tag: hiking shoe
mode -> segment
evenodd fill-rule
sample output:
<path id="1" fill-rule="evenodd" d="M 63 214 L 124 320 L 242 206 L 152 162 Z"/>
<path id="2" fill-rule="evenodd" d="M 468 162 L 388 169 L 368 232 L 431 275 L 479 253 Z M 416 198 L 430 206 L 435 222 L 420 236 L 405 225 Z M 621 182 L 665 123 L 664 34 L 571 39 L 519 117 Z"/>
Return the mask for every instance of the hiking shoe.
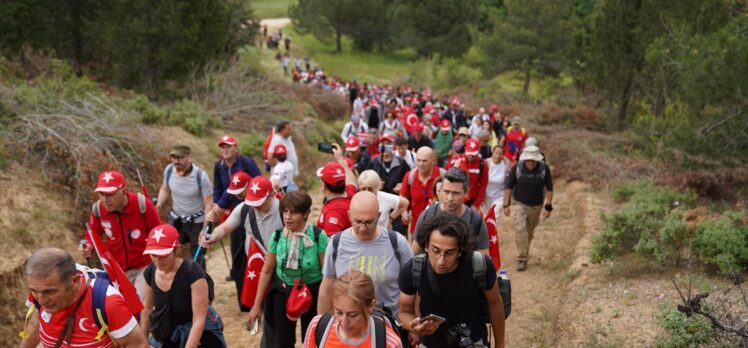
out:
<path id="1" fill-rule="evenodd" d="M 225 281 L 229 282 L 233 280 L 231 276 L 229 275 L 230 276 L 226 276 Z"/>
<path id="2" fill-rule="evenodd" d="M 522 260 L 518 262 L 517 269 L 515 269 L 519 272 L 522 272 L 526 270 L 527 268 L 527 262 L 526 260 Z"/>

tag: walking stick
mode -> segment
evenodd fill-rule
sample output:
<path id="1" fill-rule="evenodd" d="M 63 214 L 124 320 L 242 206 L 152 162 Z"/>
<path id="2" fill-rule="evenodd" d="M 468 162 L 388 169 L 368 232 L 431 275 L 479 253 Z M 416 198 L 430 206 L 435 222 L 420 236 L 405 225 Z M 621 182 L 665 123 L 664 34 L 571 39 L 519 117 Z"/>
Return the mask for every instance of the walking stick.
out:
<path id="1" fill-rule="evenodd" d="M 193 261 L 196 262 L 197 262 L 200 252 L 202 249 L 202 244 L 198 244 L 198 246 L 194 255 L 193 256 Z M 210 231 L 210 225 L 209 225 L 205 227 L 204 232 L 203 232 L 206 239 L 206 240 L 210 238 L 209 229 Z"/>
<path id="2" fill-rule="evenodd" d="M 150 200 L 151 199 L 147 190 L 146 186 L 145 186 L 140 173 L 139 169 L 136 168 L 136 172 L 138 177 L 142 192 L 145 196 L 146 198 Z"/>

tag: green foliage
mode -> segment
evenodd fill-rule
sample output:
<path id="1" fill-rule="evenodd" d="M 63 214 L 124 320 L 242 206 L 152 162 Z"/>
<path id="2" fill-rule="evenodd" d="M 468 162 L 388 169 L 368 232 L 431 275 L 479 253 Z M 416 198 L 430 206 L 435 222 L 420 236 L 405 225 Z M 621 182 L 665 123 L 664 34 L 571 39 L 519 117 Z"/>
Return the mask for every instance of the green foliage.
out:
<path id="1" fill-rule="evenodd" d="M 418 86 L 425 87 L 432 87 L 438 89 L 446 90 L 460 86 L 469 86 L 482 80 L 483 76 L 480 70 L 466 65 L 459 59 L 453 58 L 447 58 L 441 59 L 437 54 L 434 58 L 418 60 L 418 63 L 411 66 L 411 80 L 407 83 L 412 83 Z"/>
<path id="2" fill-rule="evenodd" d="M 196 135 L 202 135 L 206 134 L 208 129 L 220 126 L 220 123 L 216 117 L 210 115 L 199 105 L 189 100 L 184 99 L 178 102 L 169 110 L 166 123 L 180 126 L 189 132 Z"/>
<path id="3" fill-rule="evenodd" d="M 419 55 L 428 57 L 437 54 L 446 57 L 460 57 L 469 49 L 473 42 L 470 33 L 470 25 L 478 18 L 479 0 L 434 0 L 426 2 L 419 0 L 395 0 L 392 9 L 393 18 L 402 29 L 393 40 L 397 40 L 400 45 L 412 47 L 417 51 Z"/>
<path id="4" fill-rule="evenodd" d="M 522 70 L 525 74 L 525 84 L 522 91 L 526 95 L 529 87 L 531 71 L 535 70 L 546 75 L 557 76 L 563 69 L 564 56 L 571 39 L 571 27 L 570 22 L 571 0 L 549 2 L 541 0 L 522 1 L 518 0 L 507 0 L 503 3 L 507 11 L 506 17 L 496 15 L 492 18 L 493 24 L 493 31 L 478 34 L 478 43 L 487 56 L 492 58 L 483 66 L 486 73 L 492 74 L 513 69 Z"/>
<path id="5" fill-rule="evenodd" d="M 255 159 L 262 159 L 263 149 L 265 141 L 267 134 L 262 134 L 258 132 L 251 132 L 250 134 L 245 136 L 238 139 L 239 149 L 240 153 Z"/>
<path id="6" fill-rule="evenodd" d="M 643 256 L 654 257 L 660 261 L 672 256 L 676 256 L 685 243 L 686 225 L 680 220 L 682 208 L 695 204 L 695 195 L 691 193 L 679 194 L 665 187 L 659 187 L 650 182 L 635 182 L 620 190 L 616 195 L 620 198 L 628 197 L 626 204 L 620 209 L 607 216 L 602 216 L 605 226 L 599 235 L 594 238 L 591 253 L 593 261 L 598 262 L 619 255 L 634 251 Z"/>
<path id="7" fill-rule="evenodd" d="M 294 0 L 256 0 L 252 2 L 252 7 L 255 13 L 256 17 L 260 19 L 271 18 L 277 18 L 288 17 L 288 8 L 293 4 L 297 2 Z"/>
<path id="8" fill-rule="evenodd" d="M 661 336 L 656 339 L 655 346 L 659 348 L 685 348 L 703 346 L 714 342 L 714 329 L 705 317 L 698 315 L 688 316 L 664 304 L 660 306 L 660 312 L 657 319 L 661 328 L 665 330 L 667 334 Z"/>
<path id="9" fill-rule="evenodd" d="M 701 224 L 698 228 L 692 246 L 693 253 L 707 264 L 717 265 L 724 274 L 730 274 L 731 267 L 736 273 L 748 267 L 748 226 L 744 222 L 745 217 L 743 213 L 733 212 L 726 212 L 718 221 L 708 221 Z"/>

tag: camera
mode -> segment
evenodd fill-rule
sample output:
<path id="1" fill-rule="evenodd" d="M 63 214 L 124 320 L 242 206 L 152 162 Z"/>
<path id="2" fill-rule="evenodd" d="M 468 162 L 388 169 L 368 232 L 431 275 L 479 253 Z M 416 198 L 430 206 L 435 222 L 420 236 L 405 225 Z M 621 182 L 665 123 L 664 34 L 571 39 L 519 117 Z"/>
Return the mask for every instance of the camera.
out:
<path id="1" fill-rule="evenodd" d="M 460 323 L 449 328 L 448 332 L 452 339 L 457 343 L 459 348 L 470 348 L 475 347 L 471 337 L 471 332 L 469 327 L 465 323 Z"/>

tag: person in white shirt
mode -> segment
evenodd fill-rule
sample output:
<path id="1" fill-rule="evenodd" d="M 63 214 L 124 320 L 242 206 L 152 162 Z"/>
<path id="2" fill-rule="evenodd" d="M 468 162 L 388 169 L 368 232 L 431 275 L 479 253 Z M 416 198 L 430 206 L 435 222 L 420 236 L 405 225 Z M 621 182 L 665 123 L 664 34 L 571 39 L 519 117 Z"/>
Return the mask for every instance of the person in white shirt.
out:
<path id="1" fill-rule="evenodd" d="M 384 228 L 390 229 L 391 223 L 399 217 L 403 212 L 407 211 L 410 202 L 404 197 L 381 191 L 382 182 L 378 174 L 373 170 L 366 170 L 359 175 L 358 180 L 359 191 L 369 191 L 373 193 L 377 196 L 377 200 L 379 204 L 379 210 L 378 225 Z"/>
<path id="2" fill-rule="evenodd" d="M 359 114 L 353 114 L 351 117 L 351 121 L 345 124 L 342 131 L 340 135 L 343 142 L 346 142 L 350 136 L 354 135 L 357 136 L 362 133 L 368 133 L 368 125 L 362 122 Z"/>
<path id="3" fill-rule="evenodd" d="M 271 177 L 271 181 L 276 192 L 281 192 L 286 195 L 287 189 L 293 178 L 294 169 L 293 164 L 286 160 L 287 154 L 287 150 L 283 144 L 277 144 L 275 147 L 273 152 L 277 162 L 273 169 Z"/>
<path id="4" fill-rule="evenodd" d="M 488 180 L 486 188 L 486 195 L 484 200 L 482 209 L 485 211 L 493 204 L 495 204 L 496 214 L 497 218 L 500 214 L 500 210 L 503 206 L 506 175 L 511 168 L 511 164 L 508 159 L 503 156 L 504 148 L 500 145 L 493 146 L 492 156 L 485 160 L 489 171 L 488 176 Z"/>
<path id="5" fill-rule="evenodd" d="M 276 131 L 272 139 L 268 149 L 268 160 L 274 167 L 278 162 L 274 155 L 274 151 L 277 145 L 280 144 L 284 145 L 286 152 L 286 159 L 293 167 L 293 175 L 295 176 L 299 175 L 299 164 L 295 146 L 292 140 L 293 126 L 291 122 L 287 121 L 281 121 L 276 127 Z M 298 190 L 292 178 L 287 187 L 288 192 Z"/>

